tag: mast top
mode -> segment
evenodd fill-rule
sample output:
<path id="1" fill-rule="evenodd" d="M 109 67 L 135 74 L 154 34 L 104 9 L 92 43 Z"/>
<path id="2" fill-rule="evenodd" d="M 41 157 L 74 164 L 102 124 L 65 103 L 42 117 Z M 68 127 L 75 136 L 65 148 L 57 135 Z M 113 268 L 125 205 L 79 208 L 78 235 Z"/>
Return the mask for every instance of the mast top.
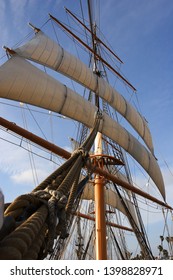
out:
<path id="1" fill-rule="evenodd" d="M 94 54 L 95 58 L 99 60 L 103 63 L 114 73 L 124 82 L 134 91 L 136 92 L 136 88 L 123 76 L 113 67 L 104 59 L 89 46 L 76 35 L 61 22 L 55 17 L 50 14 L 49 15 L 52 20 L 53 20 L 58 24 L 66 31 L 85 47 L 92 53 Z"/>

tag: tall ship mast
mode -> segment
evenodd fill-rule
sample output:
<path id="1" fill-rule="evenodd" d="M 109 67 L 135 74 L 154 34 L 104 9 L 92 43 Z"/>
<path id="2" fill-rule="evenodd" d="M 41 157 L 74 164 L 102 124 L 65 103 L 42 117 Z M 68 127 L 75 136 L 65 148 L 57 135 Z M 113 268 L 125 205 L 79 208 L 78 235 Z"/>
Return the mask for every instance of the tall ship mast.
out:
<path id="1" fill-rule="evenodd" d="M 24 127 L 13 121 L 0 117 L 0 126 L 6 138 L 10 143 L 28 151 L 36 184 L 30 192 L 24 192 L 10 202 L 5 199 L 3 224 L 0 230 L 0 259 L 46 259 L 50 260 L 67 259 L 76 260 L 95 259 L 100 260 L 123 259 L 142 259 L 153 260 L 157 257 L 153 252 L 140 209 L 146 203 L 147 207 L 154 207 L 162 211 L 166 223 L 165 213 L 172 215 L 172 206 L 166 203 L 166 190 L 162 174 L 154 150 L 151 133 L 146 120 L 118 89 L 124 88 L 136 95 L 136 88 L 120 71 L 123 61 L 100 36 L 101 32 L 96 19 L 98 8 L 94 9 L 93 1 L 87 0 L 83 8 L 79 0 L 81 16 L 65 8 L 68 19 L 68 25 L 49 13 L 49 18 L 42 27 L 37 27 L 31 23 L 32 33 L 26 41 L 13 48 L 4 45 L 7 58 L 0 68 L 0 96 L 4 102 L 10 101 L 9 105 L 21 110 Z M 57 130 L 57 121 L 61 122 L 63 127 L 59 132 L 59 139 L 71 131 L 71 127 L 75 128 L 75 133 L 70 136 L 71 149 L 67 149 L 53 141 L 46 139 L 45 134 L 38 122 L 38 118 L 43 123 L 44 115 L 56 118 L 55 130 Z M 148 177 L 159 196 L 152 195 L 136 185 L 130 171 L 134 162 Z M 51 160 L 54 164 L 53 171 L 38 182 L 34 167 L 35 163 L 34 156 L 42 157 L 45 162 Z M 160 253 L 166 258 L 173 258 L 173 239 L 171 231 L 166 226 L 168 247 L 164 252 L 160 246 Z M 33 131 L 29 131 L 26 112 L 28 112 L 40 130 L 42 135 L 38 135 Z M 132 242 L 137 249 L 132 251 L 127 245 Z M 87 5 L 87 20 L 84 16 L 84 9 Z M 34 117 L 39 111 L 40 117 Z M 50 24 L 52 28 L 53 38 L 50 30 Z M 54 125 L 51 120 L 51 130 Z M 67 129 L 65 123 L 69 122 Z M 160 236 L 162 243 L 164 237 Z M 69 22 L 74 22 L 72 27 Z M 63 47 L 61 40 L 65 42 Z M 116 81 L 115 87 L 112 81 Z"/>

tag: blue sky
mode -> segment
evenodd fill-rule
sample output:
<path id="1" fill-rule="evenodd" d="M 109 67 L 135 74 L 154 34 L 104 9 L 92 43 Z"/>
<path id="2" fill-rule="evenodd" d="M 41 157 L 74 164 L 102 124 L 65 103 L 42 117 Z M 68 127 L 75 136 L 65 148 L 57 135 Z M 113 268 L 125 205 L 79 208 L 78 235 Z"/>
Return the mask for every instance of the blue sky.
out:
<path id="1" fill-rule="evenodd" d="M 100 27 L 104 35 L 120 58 L 124 61 L 121 71 L 137 89 L 137 99 L 139 102 L 141 111 L 147 120 L 152 134 L 155 148 L 155 153 L 162 170 L 167 191 L 167 202 L 173 206 L 173 114 L 173 81 L 172 77 L 173 73 L 173 37 L 172 33 L 173 27 L 173 0 L 100 0 Z M 12 47 L 26 36 L 31 30 L 26 23 L 30 22 L 39 27 L 48 19 L 48 12 L 63 20 L 67 20 L 63 7 L 65 6 L 77 14 L 79 14 L 79 2 L 75 0 L 54 1 L 52 0 L 0 0 L 0 24 L 1 28 L 0 45 L 5 46 Z M 1 154 L 0 163 L 0 187 L 2 188 L 7 200 L 12 199 L 17 189 L 19 193 L 26 192 L 34 187 L 29 164 L 29 158 L 25 151 L 0 140 L 0 150 Z M 49 140 L 59 137 L 57 144 L 63 147 L 69 146 L 68 138 L 64 141 L 61 134 L 64 120 L 59 119 L 59 124 L 56 125 L 55 118 L 51 121 L 51 116 L 46 116 L 42 122 L 42 128 Z M 0 103 L 1 116 L 21 124 L 21 110 L 4 105 Z M 35 158 L 35 162 L 39 178 L 43 179 L 55 168 L 54 164 L 48 161 L 46 163 L 39 158 Z M 50 124 L 57 130 L 56 134 L 52 135 L 52 129 L 50 132 Z M 4 56 L 5 52 L 2 48 L 0 51 L 0 57 Z M 5 138 L 5 133 L 0 130 L 0 137 Z M 4 58 L 0 60 L 0 64 L 4 63 Z M 42 115 L 37 115 L 38 119 L 42 119 Z M 34 133 L 36 128 L 30 126 Z M 69 130 L 69 136 L 73 137 Z M 65 120 L 68 126 L 68 120 Z"/>

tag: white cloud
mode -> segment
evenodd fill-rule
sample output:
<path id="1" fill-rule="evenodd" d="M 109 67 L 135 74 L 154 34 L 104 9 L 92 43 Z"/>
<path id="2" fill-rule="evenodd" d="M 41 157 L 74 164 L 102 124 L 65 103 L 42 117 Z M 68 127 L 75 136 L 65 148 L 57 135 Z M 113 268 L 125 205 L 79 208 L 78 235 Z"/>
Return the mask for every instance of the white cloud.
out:
<path id="1" fill-rule="evenodd" d="M 11 179 L 16 183 L 19 184 L 23 184 L 32 185 L 33 183 L 33 173 L 32 169 L 28 169 L 26 170 L 20 171 L 17 173 L 13 175 L 11 175 Z M 41 179 L 45 179 L 47 175 L 47 172 L 43 170 L 37 169 L 36 168 L 35 173 L 36 173 L 38 178 L 39 178 L 39 181 L 41 181 Z"/>
<path id="2" fill-rule="evenodd" d="M 25 170 L 14 175 L 11 175 L 12 180 L 16 183 L 21 184 L 32 184 L 33 182 L 33 178 L 32 171 L 31 169 L 29 170 Z"/>
<path id="3" fill-rule="evenodd" d="M 1 182 L 5 191 L 9 187 L 9 183 L 14 191 L 18 192 L 18 187 L 15 191 L 16 185 L 30 186 L 30 189 L 33 189 L 35 186 L 31 166 L 31 164 L 28 151 L 25 150 L 18 146 L 13 145 L 1 139 L 0 140 L 0 171 L 3 176 L 3 182 Z M 38 175 L 37 176 L 39 183 L 43 180 L 58 166 L 54 164 L 50 161 L 37 156 L 33 156 L 32 162 L 34 169 L 33 173 Z M 0 137 L 9 141 L 14 141 L 14 138 L 4 132 L 0 129 Z M 41 156 L 45 155 L 43 151 L 39 150 Z M 20 144 L 20 138 L 17 143 Z M 14 188 L 12 187 L 14 184 Z M 51 158 L 46 157 L 49 159 Z M 8 191 L 7 194 L 8 197 Z"/>

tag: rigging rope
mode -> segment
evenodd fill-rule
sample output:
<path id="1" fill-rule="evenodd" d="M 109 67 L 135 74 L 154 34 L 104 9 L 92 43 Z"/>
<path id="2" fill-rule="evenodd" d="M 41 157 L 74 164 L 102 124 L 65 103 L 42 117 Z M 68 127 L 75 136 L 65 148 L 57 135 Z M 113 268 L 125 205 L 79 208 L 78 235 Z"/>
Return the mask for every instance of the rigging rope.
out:
<path id="1" fill-rule="evenodd" d="M 121 202 L 126 212 L 126 214 L 131 225 L 135 233 L 142 251 L 145 258 L 146 259 L 154 259 L 154 257 L 151 250 L 149 245 L 146 239 L 144 234 L 141 233 L 138 227 L 138 226 L 133 218 L 133 217 L 130 212 L 128 208 L 128 207 L 123 199 L 123 198 L 120 193 L 115 183 L 113 183 L 113 184 L 115 188 L 117 193 L 121 200 Z"/>
<path id="2" fill-rule="evenodd" d="M 30 141 L 27 141 L 28 152 L 30 163 L 33 179 L 34 183 L 37 184 L 38 182 L 38 178 L 35 165 L 34 157 L 32 153 L 32 149 L 30 143 Z M 24 128 L 28 130 L 26 118 L 25 111 L 23 109 L 23 103 L 20 103 L 21 110 L 22 116 L 24 127 Z"/>
<path id="3" fill-rule="evenodd" d="M 168 236 L 166 238 L 168 242 L 169 246 L 170 254 L 171 257 L 173 254 L 173 245 L 171 241 L 170 243 L 172 236 L 171 238 L 171 233 L 170 235 L 167 219 L 168 221 L 168 213 L 169 211 L 167 210 L 165 215 L 165 213 L 164 209 L 162 209 L 162 211 L 165 223 L 164 225 L 163 234 L 164 237 L 165 231 L 166 229 Z"/>
<path id="4" fill-rule="evenodd" d="M 20 196 L 9 205 L 5 211 L 5 217 L 11 217 L 11 223 L 4 225 L 0 233 L 0 259 L 43 259 L 47 254 L 52 252 L 55 238 L 59 235 L 60 240 L 68 237 L 67 228 L 67 219 L 71 210 L 72 210 L 74 200 L 77 192 L 78 182 L 81 170 L 87 161 L 89 156 L 89 151 L 92 146 L 99 127 L 102 116 L 98 111 L 95 120 L 95 124 L 87 139 L 84 142 L 77 150 L 75 150 L 69 160 L 68 160 L 40 184 L 29 194 Z M 4 238 L 4 226 L 6 234 Z M 10 226 L 12 222 L 14 226 Z"/>

